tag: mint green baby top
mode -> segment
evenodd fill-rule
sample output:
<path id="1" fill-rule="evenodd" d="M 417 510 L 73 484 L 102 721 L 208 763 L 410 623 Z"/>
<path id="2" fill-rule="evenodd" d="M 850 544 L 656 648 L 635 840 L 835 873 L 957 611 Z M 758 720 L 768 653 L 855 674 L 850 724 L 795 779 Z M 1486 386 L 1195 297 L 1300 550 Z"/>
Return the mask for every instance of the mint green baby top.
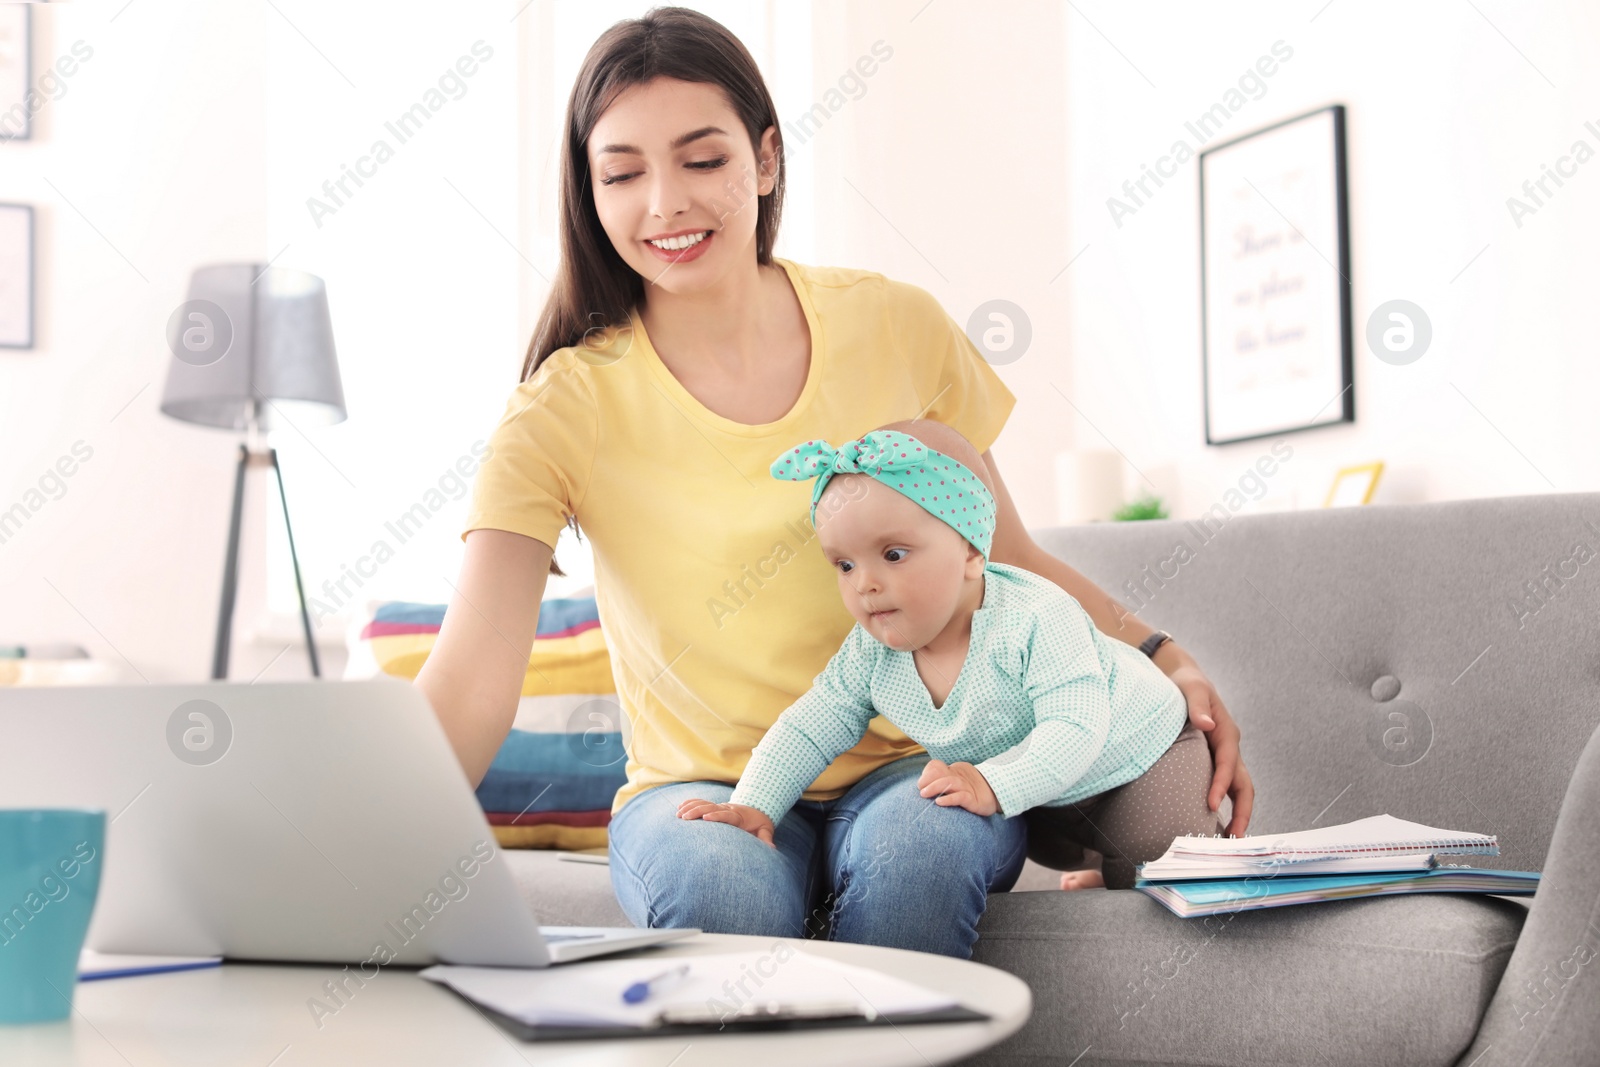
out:
<path id="1" fill-rule="evenodd" d="M 973 763 L 991 785 L 1006 818 L 1038 805 L 1060 806 L 1090 797 L 1139 777 L 1166 751 L 1188 719 L 1187 703 L 1178 687 L 1140 650 L 1101 633 L 1078 601 L 1050 580 L 1017 566 L 988 562 L 982 604 L 973 614 L 968 655 L 944 704 L 936 709 L 910 652 L 886 647 L 857 623 L 806 693 L 786 709 L 757 745 L 728 801 L 758 808 L 777 823 L 834 758 L 857 744 L 875 713 L 882 715 L 939 760 Z"/>

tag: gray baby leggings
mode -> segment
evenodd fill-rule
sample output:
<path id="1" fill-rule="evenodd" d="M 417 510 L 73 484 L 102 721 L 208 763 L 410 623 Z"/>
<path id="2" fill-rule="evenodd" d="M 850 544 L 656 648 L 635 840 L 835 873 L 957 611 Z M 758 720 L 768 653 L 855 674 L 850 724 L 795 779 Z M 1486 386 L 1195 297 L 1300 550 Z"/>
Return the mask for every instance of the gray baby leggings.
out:
<path id="1" fill-rule="evenodd" d="M 1216 835 L 1224 828 L 1218 813 L 1207 808 L 1206 797 L 1213 775 L 1213 764 L 1204 732 L 1187 721 L 1165 753 L 1141 777 L 1076 803 L 1054 807 L 1039 806 L 1024 812 L 1028 834 L 1028 859 L 1058 871 L 1085 867 L 1084 848 L 1103 854 L 1102 872 L 1107 889 L 1132 888 L 1137 864 L 1155 859 L 1167 851 L 1175 837 L 1186 834 Z"/>

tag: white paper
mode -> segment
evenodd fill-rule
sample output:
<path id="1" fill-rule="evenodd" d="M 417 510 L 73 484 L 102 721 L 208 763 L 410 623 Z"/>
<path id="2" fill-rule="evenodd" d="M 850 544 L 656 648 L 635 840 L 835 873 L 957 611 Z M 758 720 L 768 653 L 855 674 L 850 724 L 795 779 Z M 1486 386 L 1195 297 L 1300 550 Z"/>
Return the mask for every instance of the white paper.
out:
<path id="1" fill-rule="evenodd" d="M 843 1001 L 880 1014 L 937 1010 L 957 1006 L 957 1001 L 944 994 L 870 969 L 835 961 L 786 945 L 782 950 L 581 962 L 540 969 L 437 965 L 421 970 L 420 977 L 448 985 L 475 1002 L 530 1025 L 565 1026 L 651 1025 L 664 1008 L 689 1009 L 731 1018 L 747 1003 L 770 1001 L 797 1007 Z M 685 963 L 691 968 L 686 976 L 636 1005 L 622 1001 L 622 992 L 634 982 L 651 979 Z"/>
<path id="2" fill-rule="evenodd" d="M 1169 853 L 1175 855 L 1256 855 L 1293 850 L 1331 854 L 1377 850 L 1406 851 L 1427 849 L 1436 852 L 1470 852 L 1493 854 L 1499 852 L 1495 836 L 1436 828 L 1382 814 L 1342 824 L 1289 833 L 1253 835 L 1239 838 L 1181 837 L 1175 839 Z"/>

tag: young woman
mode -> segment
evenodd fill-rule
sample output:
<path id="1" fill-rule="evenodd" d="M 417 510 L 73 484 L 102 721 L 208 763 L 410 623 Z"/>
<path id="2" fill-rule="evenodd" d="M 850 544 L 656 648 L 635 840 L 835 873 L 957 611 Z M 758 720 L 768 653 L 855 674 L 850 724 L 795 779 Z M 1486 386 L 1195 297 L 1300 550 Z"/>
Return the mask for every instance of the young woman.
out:
<path id="1" fill-rule="evenodd" d="M 928 753 L 879 716 L 861 742 L 827 766 L 776 830 L 774 847 L 724 826 L 675 816 L 687 796 L 726 800 L 763 733 L 810 685 L 854 625 L 809 523 L 809 495 L 768 475 L 771 460 L 797 439 L 846 440 L 893 420 L 927 417 L 956 428 L 978 448 L 995 482 L 998 514 L 990 558 L 1044 575 L 1077 598 L 1103 633 L 1137 646 L 1152 630 L 1078 572 L 1031 542 L 990 452 L 1015 399 L 930 293 L 871 271 L 803 266 L 773 255 L 784 191 L 782 136 L 770 97 L 749 52 L 721 24 L 689 9 L 661 8 L 612 26 L 590 49 L 569 99 L 562 162 L 562 260 L 515 388 L 475 484 L 461 576 L 434 649 L 417 678 L 472 782 L 481 780 L 513 722 L 546 580 L 562 526 L 579 521 L 595 553 L 595 590 L 614 673 L 628 760 L 609 826 L 612 886 L 635 925 L 799 937 L 827 923 L 829 938 L 969 957 L 988 892 L 1011 888 L 1028 853 L 1024 821 L 939 805 L 917 791 Z M 1186 697 L 1191 723 L 1206 731 L 1216 767 L 1206 804 L 1233 796 L 1232 833 L 1244 833 L 1254 795 L 1230 714 L 1192 656 L 1168 639 L 1153 658 Z M 1098 884 L 1092 873 L 1075 872 L 1064 886 Z"/>

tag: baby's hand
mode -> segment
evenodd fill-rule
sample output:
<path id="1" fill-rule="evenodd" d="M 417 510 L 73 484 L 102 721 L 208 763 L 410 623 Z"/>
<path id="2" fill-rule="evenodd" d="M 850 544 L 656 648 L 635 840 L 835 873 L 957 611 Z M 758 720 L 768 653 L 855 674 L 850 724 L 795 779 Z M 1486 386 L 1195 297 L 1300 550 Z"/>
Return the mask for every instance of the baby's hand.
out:
<path id="1" fill-rule="evenodd" d="M 960 806 L 975 814 L 986 817 L 999 812 L 999 802 L 987 780 L 973 764 L 966 762 L 947 764 L 937 759 L 929 759 L 919 779 L 920 794 L 924 797 L 935 796 L 936 803 L 942 806 Z"/>
<path id="2" fill-rule="evenodd" d="M 767 815 L 758 809 L 740 804 L 718 803 L 697 799 L 689 799 L 680 804 L 677 814 L 680 819 L 700 819 L 731 824 L 757 837 L 770 847 L 776 848 L 773 840 L 775 829 L 774 824 Z"/>

